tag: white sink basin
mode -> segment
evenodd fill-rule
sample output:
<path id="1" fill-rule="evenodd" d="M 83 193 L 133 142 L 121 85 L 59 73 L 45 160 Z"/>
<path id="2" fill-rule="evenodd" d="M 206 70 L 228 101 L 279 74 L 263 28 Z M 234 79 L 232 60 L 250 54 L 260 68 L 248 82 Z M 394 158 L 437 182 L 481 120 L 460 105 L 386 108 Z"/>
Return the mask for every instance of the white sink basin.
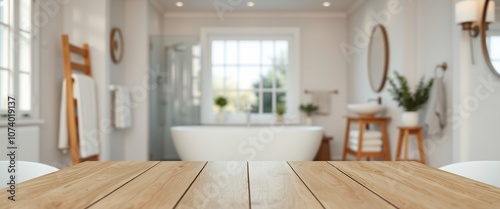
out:
<path id="1" fill-rule="evenodd" d="M 382 111 L 383 110 L 383 106 L 379 104 L 375 103 L 367 103 L 363 104 L 350 104 L 347 106 L 349 110 L 359 115 L 360 116 L 373 116 Z"/>

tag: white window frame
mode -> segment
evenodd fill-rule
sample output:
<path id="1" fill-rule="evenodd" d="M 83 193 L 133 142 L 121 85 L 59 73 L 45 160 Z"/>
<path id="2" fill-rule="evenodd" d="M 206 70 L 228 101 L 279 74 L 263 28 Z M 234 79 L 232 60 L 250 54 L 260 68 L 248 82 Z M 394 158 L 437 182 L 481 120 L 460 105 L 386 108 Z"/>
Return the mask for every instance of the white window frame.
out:
<path id="1" fill-rule="evenodd" d="M 39 39 L 40 29 L 34 22 L 34 14 L 40 13 L 40 5 L 38 1 L 32 0 L 31 13 L 31 22 L 30 20 L 31 28 L 31 71 L 31 92 L 32 102 L 30 111 L 19 111 L 19 101 L 16 102 L 16 121 L 35 121 L 39 120 L 39 105 L 40 101 L 39 92 L 39 70 L 40 66 Z M 20 54 L 19 49 L 19 40 L 14 37 L 19 35 L 21 30 L 19 26 L 20 26 L 19 14 L 10 14 L 12 21 L 10 25 L 11 28 L 8 41 L 9 47 L 9 53 L 13 53 L 9 58 L 11 63 L 10 68 L 12 69 L 13 77 L 12 82 L 13 90 L 13 94 L 18 101 L 19 99 L 19 79 L 20 69 L 19 58 Z M 5 1 L 9 1 L 14 11 L 19 12 L 20 2 L 17 0 L 3 0 Z M 5 117 L 6 111 L 0 110 L 0 126 L 8 119 Z"/>
<path id="2" fill-rule="evenodd" d="M 216 114 L 212 111 L 214 94 L 212 87 L 211 58 L 211 40 L 220 40 L 220 36 L 225 39 L 248 40 L 255 39 L 256 37 L 273 38 L 287 38 L 284 40 L 289 40 L 289 44 L 288 48 L 289 52 L 288 59 L 289 61 L 287 75 L 286 97 L 287 111 L 285 115 L 285 123 L 290 124 L 298 124 L 300 121 L 299 113 L 300 85 L 300 28 L 230 28 L 202 28 L 200 37 L 202 48 L 202 83 L 201 124 L 216 124 Z M 276 121 L 274 112 L 271 114 L 251 114 L 251 124 L 271 124 Z M 245 113 L 240 112 L 232 114 L 227 114 L 226 124 L 242 124 L 246 123 L 246 117 Z"/>

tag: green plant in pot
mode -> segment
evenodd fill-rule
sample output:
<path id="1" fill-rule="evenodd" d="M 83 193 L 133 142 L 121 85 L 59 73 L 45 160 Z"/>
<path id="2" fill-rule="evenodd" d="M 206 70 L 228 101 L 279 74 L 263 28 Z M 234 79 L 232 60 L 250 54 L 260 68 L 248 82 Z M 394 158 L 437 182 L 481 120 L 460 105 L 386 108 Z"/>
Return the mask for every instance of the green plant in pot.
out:
<path id="1" fill-rule="evenodd" d="M 312 125 L 312 120 L 311 116 L 317 111 L 319 107 L 311 103 L 305 105 L 304 104 L 300 105 L 299 109 L 307 115 L 306 121 L 306 125 Z"/>
<path id="2" fill-rule="evenodd" d="M 433 78 L 426 81 L 423 77 L 419 82 L 415 92 L 411 92 L 406 78 L 398 73 L 399 72 L 394 72 L 395 76 L 395 80 L 389 78 L 389 83 L 391 88 L 388 90 L 393 98 L 398 104 L 398 106 L 403 107 L 404 111 L 402 116 L 402 120 L 403 126 L 412 127 L 418 126 L 418 111 L 425 105 L 429 98 L 431 88 L 433 84 Z"/>
<path id="3" fill-rule="evenodd" d="M 283 124 L 284 120 L 284 115 L 286 112 L 286 106 L 283 104 L 277 104 L 275 110 L 275 112 L 277 116 L 277 123 L 279 124 Z"/>
<path id="4" fill-rule="evenodd" d="M 217 122 L 219 123 L 223 123 L 225 122 L 225 118 L 224 107 L 228 104 L 227 99 L 227 98 L 223 96 L 219 96 L 214 99 L 214 101 L 215 105 L 219 107 L 219 112 L 217 116 Z"/>

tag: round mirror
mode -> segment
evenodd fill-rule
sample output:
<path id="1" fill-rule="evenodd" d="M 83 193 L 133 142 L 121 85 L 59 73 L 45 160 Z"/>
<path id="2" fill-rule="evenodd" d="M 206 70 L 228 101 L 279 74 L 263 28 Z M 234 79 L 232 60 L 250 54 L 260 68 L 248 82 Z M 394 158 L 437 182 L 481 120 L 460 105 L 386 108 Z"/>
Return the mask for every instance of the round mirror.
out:
<path id="1" fill-rule="evenodd" d="M 495 14 L 496 12 L 495 5 L 500 5 L 500 0 L 486 0 L 484 5 L 482 18 L 481 23 L 481 38 L 483 54 L 486 62 L 489 67 L 496 75 L 500 76 L 500 21 L 494 17 L 499 16 Z"/>
<path id="2" fill-rule="evenodd" d="M 389 62 L 389 44 L 388 39 L 387 32 L 384 26 L 379 24 L 374 27 L 371 34 L 370 39 L 368 55 L 368 67 L 370 84 L 372 89 L 376 92 L 382 91 L 386 82 L 388 70 Z"/>

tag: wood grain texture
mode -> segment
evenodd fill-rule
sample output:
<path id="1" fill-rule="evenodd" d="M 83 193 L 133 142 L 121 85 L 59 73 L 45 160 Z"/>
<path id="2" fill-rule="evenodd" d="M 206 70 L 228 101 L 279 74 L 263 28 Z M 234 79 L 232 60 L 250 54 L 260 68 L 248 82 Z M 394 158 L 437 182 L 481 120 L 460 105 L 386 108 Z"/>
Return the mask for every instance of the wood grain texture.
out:
<path id="1" fill-rule="evenodd" d="M 496 208 L 500 208 L 500 188 L 494 187 L 449 173 L 414 162 L 329 162 L 334 166 L 342 171 L 355 180 L 383 198 L 400 208 Z"/>
<path id="2" fill-rule="evenodd" d="M 206 162 L 161 162 L 146 172 L 116 191 L 112 193 L 107 197 L 93 205 L 91 208 L 115 209 L 140 208 L 173 208 L 184 194 L 206 164 Z"/>
<path id="3" fill-rule="evenodd" d="M 44 176 L 21 183 L 17 187 L 16 202 L 7 201 L 7 192 L 0 192 L 0 204 L 2 209 L 13 208 L 42 208 L 55 209 L 60 208 L 64 209 L 69 208 L 85 208 L 104 197 L 128 182 L 148 169 L 156 165 L 159 162 L 85 162 Z"/>
<path id="4" fill-rule="evenodd" d="M 250 183 L 251 205 L 251 209 L 270 208 L 280 209 L 285 208 L 293 209 L 292 208 L 302 209 L 305 208 L 323 208 L 319 202 L 298 177 L 286 162 L 261 162 L 249 162 L 248 165 Z"/>
<path id="5" fill-rule="evenodd" d="M 319 200 L 325 208 L 394 208 L 393 206 L 368 190 L 326 162 L 289 162 L 290 165 L 306 185 Z"/>
<path id="6" fill-rule="evenodd" d="M 236 162 L 208 162 L 206 166 L 175 208 L 229 208 L 233 209 L 242 208 L 249 208 L 248 178 L 247 177 L 247 162 Z"/>

